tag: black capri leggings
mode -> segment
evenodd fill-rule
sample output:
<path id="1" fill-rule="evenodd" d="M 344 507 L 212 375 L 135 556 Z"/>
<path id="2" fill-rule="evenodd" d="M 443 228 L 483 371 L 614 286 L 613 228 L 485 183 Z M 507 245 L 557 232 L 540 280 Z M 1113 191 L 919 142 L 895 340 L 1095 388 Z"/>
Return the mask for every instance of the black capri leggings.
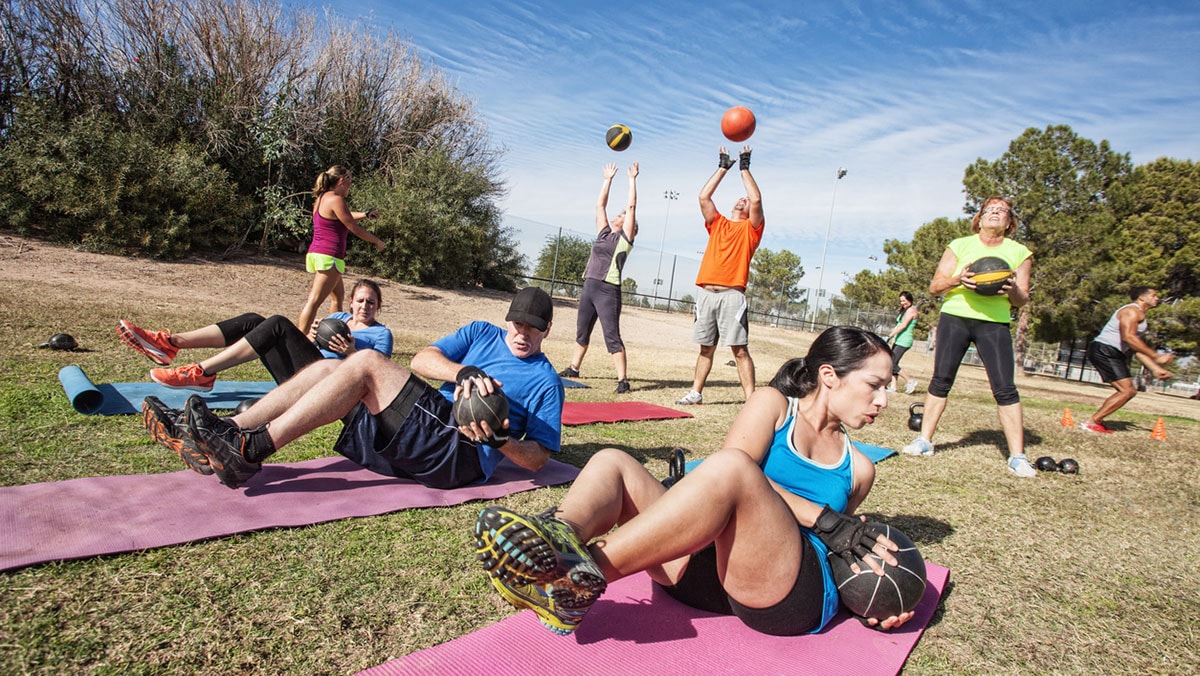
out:
<path id="1" fill-rule="evenodd" d="M 278 314 L 265 319 L 256 313 L 247 313 L 215 324 L 224 336 L 226 348 L 241 338 L 245 338 L 277 384 L 284 382 L 305 367 L 322 359 L 323 355 L 313 343 L 288 319 Z"/>
<path id="2" fill-rule="evenodd" d="M 935 355 L 935 369 L 928 388 L 930 394 L 943 398 L 947 397 L 953 385 L 961 362 L 971 343 L 975 344 L 979 356 L 985 367 L 992 393 L 997 404 L 1003 406 L 1019 403 L 1020 399 L 1015 383 L 1015 364 L 1009 324 L 965 318 L 942 313 L 939 317 Z"/>

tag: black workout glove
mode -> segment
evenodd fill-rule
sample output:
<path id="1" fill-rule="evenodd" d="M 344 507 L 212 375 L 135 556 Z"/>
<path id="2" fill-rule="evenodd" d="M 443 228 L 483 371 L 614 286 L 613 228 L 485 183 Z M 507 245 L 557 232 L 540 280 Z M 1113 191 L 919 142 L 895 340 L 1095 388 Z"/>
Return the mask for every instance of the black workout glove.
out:
<path id="1" fill-rule="evenodd" d="M 720 152 L 719 157 L 719 167 L 727 170 L 732 167 L 734 163 L 727 152 Z"/>
<path id="2" fill-rule="evenodd" d="M 464 366 L 456 373 L 455 381 L 458 386 L 464 386 L 464 384 L 467 380 L 475 378 L 483 378 L 485 379 L 489 377 L 482 369 L 474 366 Z"/>
<path id="3" fill-rule="evenodd" d="M 741 152 L 739 156 L 739 170 L 747 170 L 750 168 L 751 152 L 750 150 L 746 150 Z"/>
<path id="4" fill-rule="evenodd" d="M 505 428 L 502 428 L 498 430 L 493 430 L 493 434 L 489 437 L 481 439 L 480 443 L 490 446 L 497 449 L 509 440 L 509 430 Z"/>
<path id="5" fill-rule="evenodd" d="M 831 553 L 839 556 L 849 565 L 853 565 L 871 553 L 871 548 L 877 544 L 876 538 L 883 533 L 860 519 L 832 510 L 827 504 L 818 517 L 812 529 L 827 547 Z"/>

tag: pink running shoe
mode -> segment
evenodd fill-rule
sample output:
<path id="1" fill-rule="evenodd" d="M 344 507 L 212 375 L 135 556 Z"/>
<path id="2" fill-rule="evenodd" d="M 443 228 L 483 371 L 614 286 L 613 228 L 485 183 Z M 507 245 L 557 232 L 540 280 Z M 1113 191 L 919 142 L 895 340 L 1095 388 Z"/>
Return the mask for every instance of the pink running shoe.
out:
<path id="1" fill-rule="evenodd" d="M 173 368 L 158 368 L 150 370 L 150 376 L 153 381 L 170 388 L 183 389 L 206 392 L 212 389 L 216 379 L 215 375 L 206 375 L 198 364 L 189 364 L 189 365 Z"/>
<path id="2" fill-rule="evenodd" d="M 155 363 L 161 366 L 168 366 L 180 350 L 172 344 L 170 340 L 171 334 L 170 330 L 148 331 L 124 320 L 119 320 L 117 328 L 119 338 L 128 346 L 147 357 Z"/>

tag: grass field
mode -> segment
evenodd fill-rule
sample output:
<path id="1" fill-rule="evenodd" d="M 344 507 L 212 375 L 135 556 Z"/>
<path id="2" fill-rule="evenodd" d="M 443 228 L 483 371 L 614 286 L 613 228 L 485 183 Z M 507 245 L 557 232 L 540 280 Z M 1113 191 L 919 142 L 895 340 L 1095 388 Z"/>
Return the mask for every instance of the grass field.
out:
<path id="1" fill-rule="evenodd" d="M 1030 456 L 1075 457 L 1082 473 L 1019 479 L 1006 472 L 994 407 L 981 369 L 964 366 L 937 438 L 934 458 L 893 457 L 879 464 L 876 486 L 861 511 L 900 527 L 916 541 L 927 559 L 950 568 L 951 580 L 938 612 L 907 663 L 907 674 L 1019 673 L 1200 673 L 1200 645 L 1195 620 L 1200 614 L 1200 470 L 1199 402 L 1155 394 L 1140 395 L 1111 421 L 1118 434 L 1097 437 L 1058 424 L 1065 406 L 1079 419 L 1095 408 L 1108 389 L 1020 376 Z M 493 592 L 472 558 L 470 528 L 479 503 L 230 537 L 153 551 L 42 565 L 0 574 L 0 673 L 350 673 L 478 629 L 513 613 Z M 309 281 L 296 260 L 165 264 L 95 256 L 4 237 L 6 266 L 0 274 L 5 352 L 0 358 L 0 486 L 91 476 L 181 470 L 179 459 L 151 443 L 135 417 L 86 417 L 72 411 L 54 375 L 63 365 L 78 362 L 96 382 L 144 379 L 148 363 L 119 344 L 111 327 L 122 316 L 152 326 L 191 328 L 243 311 L 298 313 Z M 561 459 L 580 466 L 599 447 L 625 449 L 663 477 L 670 448 L 683 445 L 695 458 L 715 451 L 743 398 L 727 352 L 721 352 L 695 419 L 566 428 Z M 628 309 L 624 323 L 634 399 L 669 405 L 688 388 L 695 356 L 686 316 Z M 381 319 L 396 331 L 398 361 L 469 319 L 503 320 L 506 297 L 493 293 L 463 294 L 387 284 Z M 802 354 L 813 336 L 754 325 L 750 340 L 762 384 L 787 357 Z M 854 435 L 859 440 L 895 449 L 908 442 L 907 405 L 921 398 L 897 394 L 879 423 Z M 612 400 L 612 364 L 597 342 L 583 366 L 588 390 L 567 390 L 569 400 Z M 570 357 L 575 309 L 562 302 L 546 351 L 560 368 Z M 290 446 L 273 459 L 287 462 L 328 455 L 336 430 L 330 426 Z M 502 500 L 512 508 L 539 511 L 560 499 L 565 489 L 548 487 Z M 76 335 L 86 352 L 55 353 L 33 347 L 58 330 Z M 915 349 L 904 364 L 924 382 L 931 371 L 930 358 Z M 228 377 L 265 380 L 262 368 L 246 364 Z M 1158 417 L 1165 419 L 1167 442 L 1148 439 Z"/>

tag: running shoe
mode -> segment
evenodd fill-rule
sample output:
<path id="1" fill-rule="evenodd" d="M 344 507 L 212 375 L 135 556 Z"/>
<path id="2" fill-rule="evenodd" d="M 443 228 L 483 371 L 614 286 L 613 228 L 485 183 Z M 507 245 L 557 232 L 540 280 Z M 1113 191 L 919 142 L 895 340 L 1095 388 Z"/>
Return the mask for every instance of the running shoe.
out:
<path id="1" fill-rule="evenodd" d="M 519 608 L 529 608 L 535 611 L 544 625 L 559 634 L 570 634 L 606 588 L 606 579 L 584 544 L 569 524 L 553 516 L 554 507 L 538 516 L 522 515 L 498 506 L 492 506 L 481 510 L 475 525 L 477 559 L 482 563 L 494 585 L 509 603 Z"/>
<path id="2" fill-rule="evenodd" d="M 575 630 L 595 600 L 580 599 L 576 594 L 559 589 L 556 584 L 547 585 L 507 583 L 496 576 L 489 574 L 490 582 L 507 602 L 518 609 L 532 609 L 544 626 L 558 635 L 568 635 Z"/>
<path id="3" fill-rule="evenodd" d="M 596 597 L 605 590 L 606 582 L 603 573 L 593 559 L 585 544 L 569 524 L 553 516 L 553 508 L 537 516 L 527 516 L 496 506 L 490 506 L 480 512 L 475 525 L 477 558 L 488 572 L 507 582 L 518 584 L 533 583 L 545 585 L 566 578 L 582 592 L 587 592 Z"/>
<path id="4" fill-rule="evenodd" d="M 254 430 L 242 430 L 233 423 L 212 413 L 200 396 L 194 395 L 187 400 L 184 411 L 187 423 L 184 441 L 194 443 L 200 452 L 207 457 L 210 467 L 223 485 L 236 490 L 261 469 L 261 462 L 251 462 L 245 457 L 257 453 L 256 457 L 267 457 L 266 447 L 274 448 L 264 426 Z"/>
<path id="5" fill-rule="evenodd" d="M 1019 477 L 1028 478 L 1033 477 L 1037 475 L 1037 471 L 1029 462 L 1024 454 L 1012 456 L 1008 461 L 1007 466 L 1010 471 Z"/>
<path id="6" fill-rule="evenodd" d="M 930 456 L 934 455 L 934 447 L 931 442 L 919 436 L 912 442 L 901 449 L 901 452 L 907 455 L 918 456 Z"/>
<path id="7" fill-rule="evenodd" d="M 889 386 L 884 389 L 888 393 L 896 393 L 897 391 L 895 387 Z"/>
<path id="8" fill-rule="evenodd" d="M 622 394 L 626 393 L 630 391 L 630 386 L 628 380 L 619 380 L 615 389 L 615 394 Z"/>
<path id="9" fill-rule="evenodd" d="M 198 363 L 189 365 L 171 368 L 158 368 L 150 370 L 150 378 L 155 382 L 170 388 L 190 390 L 204 392 L 211 391 L 216 380 L 215 375 L 206 375 Z"/>
<path id="10" fill-rule="evenodd" d="M 1109 429 L 1101 423 L 1093 422 L 1089 420 L 1083 420 L 1076 425 L 1082 430 L 1095 433 L 1106 434 L 1112 434 L 1115 432 Z"/>
<path id="11" fill-rule="evenodd" d="M 559 372 L 560 377 L 577 378 L 580 376 L 580 372 L 576 368 L 569 366 Z"/>
<path id="12" fill-rule="evenodd" d="M 192 470 L 204 475 L 212 475 L 213 471 L 206 456 L 199 451 L 189 435 L 182 434 L 182 429 L 187 425 L 182 412 L 168 407 L 156 396 L 147 396 L 144 400 L 142 406 L 143 423 L 153 439 L 161 445 L 176 453 L 181 460 Z M 184 442 L 183 436 L 188 436 L 188 443 Z"/>
<path id="13" fill-rule="evenodd" d="M 702 393 L 692 390 L 675 402 L 678 405 L 701 405 L 703 401 Z"/>
<path id="14" fill-rule="evenodd" d="M 178 353 L 179 348 L 173 345 L 170 339 L 172 334 L 169 330 L 153 331 L 148 331 L 124 320 L 119 320 L 117 328 L 118 334 L 122 342 L 161 366 L 168 366 Z"/>
<path id="15" fill-rule="evenodd" d="M 905 389 L 905 393 L 910 395 L 914 393 L 919 384 L 919 381 L 911 379 L 910 378 Z"/>

